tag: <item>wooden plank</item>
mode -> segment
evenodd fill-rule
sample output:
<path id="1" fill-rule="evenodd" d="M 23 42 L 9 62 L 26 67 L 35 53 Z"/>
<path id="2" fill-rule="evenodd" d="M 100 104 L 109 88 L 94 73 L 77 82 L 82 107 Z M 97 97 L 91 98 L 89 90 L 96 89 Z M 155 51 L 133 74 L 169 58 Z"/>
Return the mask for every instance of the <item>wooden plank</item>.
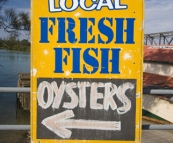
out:
<path id="1" fill-rule="evenodd" d="M 25 93 L 23 97 L 24 97 L 24 102 L 23 109 L 26 110 L 30 110 L 30 94 Z"/>
<path id="2" fill-rule="evenodd" d="M 19 79 L 28 79 L 29 81 L 30 77 L 30 73 L 19 73 L 18 76 L 19 74 Z"/>
<path id="3" fill-rule="evenodd" d="M 30 110 L 30 93 L 17 93 L 21 106 L 24 110 Z M 18 76 L 19 74 L 18 87 L 30 87 L 30 73 L 19 73 Z"/>
<path id="4" fill-rule="evenodd" d="M 153 118 L 145 116 L 142 116 L 142 119 L 153 122 L 153 123 L 164 124 L 172 124 L 169 122 L 160 120 Z"/>
<path id="5" fill-rule="evenodd" d="M 144 72 L 156 74 L 165 76 L 169 76 L 173 77 L 173 65 L 164 63 L 157 63 L 145 61 L 144 64 Z"/>
<path id="6" fill-rule="evenodd" d="M 143 107 L 142 107 L 143 109 L 148 111 L 168 121 L 173 123 L 173 103 L 171 103 L 165 100 L 159 98 L 158 96 L 145 94 L 143 97 Z"/>

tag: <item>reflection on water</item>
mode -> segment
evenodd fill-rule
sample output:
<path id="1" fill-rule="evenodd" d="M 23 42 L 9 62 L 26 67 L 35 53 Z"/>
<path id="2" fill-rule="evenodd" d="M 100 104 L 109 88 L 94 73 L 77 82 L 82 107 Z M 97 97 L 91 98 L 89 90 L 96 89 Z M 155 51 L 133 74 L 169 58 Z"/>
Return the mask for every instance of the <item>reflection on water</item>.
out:
<path id="1" fill-rule="evenodd" d="M 16 87 L 17 85 L 18 77 L 18 73 L 25 72 L 29 72 L 30 70 L 30 57 L 29 53 L 20 52 L 12 51 L 0 50 L 0 87 Z M 16 93 L 1 93 L 0 91 L 0 124 L 29 124 L 29 111 L 27 111 L 20 115 L 19 113 L 22 112 L 21 109 L 17 110 L 16 107 Z M 3 143 L 8 142 L 10 141 L 6 141 L 7 132 L 9 137 L 11 133 L 11 139 L 14 134 L 16 137 L 16 131 L 12 132 L 6 131 L 0 131 L 0 142 L 4 142 Z M 23 119 L 21 123 L 20 121 L 22 120 L 20 119 L 19 122 L 17 118 L 22 118 Z"/>

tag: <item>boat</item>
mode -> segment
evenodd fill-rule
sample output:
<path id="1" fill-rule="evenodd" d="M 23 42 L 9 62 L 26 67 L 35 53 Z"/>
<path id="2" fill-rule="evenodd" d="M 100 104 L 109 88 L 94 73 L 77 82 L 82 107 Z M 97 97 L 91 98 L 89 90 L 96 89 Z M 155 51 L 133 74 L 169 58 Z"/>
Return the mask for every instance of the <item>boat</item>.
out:
<path id="1" fill-rule="evenodd" d="M 160 45 L 158 46 L 144 46 L 144 64 L 143 85 L 143 89 L 145 90 L 158 89 L 173 89 L 173 45 Z M 157 95 L 143 94 L 143 103 L 142 107 L 143 111 L 143 116 L 152 117 L 156 118 L 156 119 L 173 123 L 173 94 L 171 95 Z"/>

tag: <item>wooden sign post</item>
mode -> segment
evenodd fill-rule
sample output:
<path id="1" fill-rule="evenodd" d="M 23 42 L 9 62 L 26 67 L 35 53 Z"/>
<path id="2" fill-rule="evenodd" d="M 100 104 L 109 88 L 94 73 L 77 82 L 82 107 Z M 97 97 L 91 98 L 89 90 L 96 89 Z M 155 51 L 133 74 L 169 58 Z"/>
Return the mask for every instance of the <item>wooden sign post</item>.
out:
<path id="1" fill-rule="evenodd" d="M 124 143 L 132 143 L 141 142 L 141 116 L 142 84 L 143 40 L 143 0 L 135 0 L 131 1 L 121 0 L 36 0 L 32 2 L 32 33 L 31 70 L 32 74 L 31 115 L 31 126 L 32 142 L 37 143 L 55 143 L 81 143 L 85 142 L 90 143 L 111 143 L 115 142 Z"/>

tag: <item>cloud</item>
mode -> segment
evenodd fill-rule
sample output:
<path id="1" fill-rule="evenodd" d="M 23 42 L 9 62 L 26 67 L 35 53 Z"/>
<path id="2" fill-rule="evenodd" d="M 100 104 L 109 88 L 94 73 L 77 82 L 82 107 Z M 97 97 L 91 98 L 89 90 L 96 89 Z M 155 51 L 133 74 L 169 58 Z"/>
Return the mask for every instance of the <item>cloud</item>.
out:
<path id="1" fill-rule="evenodd" d="M 30 1 L 32 0 L 8 0 L 5 6 L 7 7 L 20 8 L 25 8 L 29 9 L 30 7 Z"/>
<path id="2" fill-rule="evenodd" d="M 30 13 L 30 9 L 28 8 L 18 8 L 17 11 L 19 12 L 23 12 L 31 14 Z"/>
<path id="3" fill-rule="evenodd" d="M 171 0 L 145 0 L 145 33 L 153 33 L 162 32 L 173 31 L 173 17 L 172 19 L 173 11 L 173 1 Z"/>
<path id="4" fill-rule="evenodd" d="M 32 0 L 8 0 L 4 7 L 5 8 L 13 8 L 20 12 L 23 12 L 21 11 L 25 12 L 30 13 L 30 1 Z"/>
<path id="5" fill-rule="evenodd" d="M 173 11 L 173 0 L 145 0 L 145 33 L 153 33 L 162 32 L 173 31 L 173 17 L 172 19 Z M 8 0 L 6 7 L 12 7 L 18 10 L 19 11 L 24 11 L 29 13 L 30 11 L 30 1 L 32 0 Z M 2 34 L 2 30 L 0 33 L 0 38 Z"/>

